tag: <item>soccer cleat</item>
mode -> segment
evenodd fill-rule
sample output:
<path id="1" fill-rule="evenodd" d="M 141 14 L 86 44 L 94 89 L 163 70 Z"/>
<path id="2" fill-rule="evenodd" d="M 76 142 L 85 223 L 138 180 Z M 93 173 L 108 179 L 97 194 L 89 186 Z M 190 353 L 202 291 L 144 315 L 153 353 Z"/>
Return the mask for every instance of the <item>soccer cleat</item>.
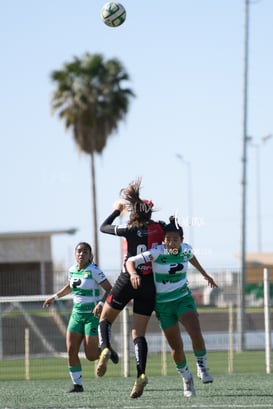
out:
<path id="1" fill-rule="evenodd" d="M 101 377 L 106 373 L 108 360 L 110 359 L 111 353 L 109 349 L 108 348 L 104 348 L 101 353 L 99 359 L 96 369 L 96 372 L 97 376 Z"/>
<path id="2" fill-rule="evenodd" d="M 196 396 L 193 380 L 192 376 L 188 379 L 183 378 L 184 396 L 188 398 Z"/>
<path id="3" fill-rule="evenodd" d="M 143 394 L 144 388 L 148 383 L 148 379 L 145 374 L 143 374 L 139 376 L 135 382 L 133 388 L 131 392 L 130 397 L 134 399 L 139 397 Z"/>
<path id="4" fill-rule="evenodd" d="M 208 372 L 206 368 L 202 368 L 198 367 L 197 370 L 197 376 L 202 382 L 204 384 L 212 383 L 213 382 L 213 378 Z"/>
<path id="5" fill-rule="evenodd" d="M 117 353 L 110 347 L 110 353 L 111 353 L 110 357 L 111 361 L 115 364 L 118 364 L 119 360 L 119 357 Z"/>
<path id="6" fill-rule="evenodd" d="M 72 388 L 66 392 L 70 393 L 75 393 L 84 392 L 83 386 L 82 385 L 74 384 Z"/>

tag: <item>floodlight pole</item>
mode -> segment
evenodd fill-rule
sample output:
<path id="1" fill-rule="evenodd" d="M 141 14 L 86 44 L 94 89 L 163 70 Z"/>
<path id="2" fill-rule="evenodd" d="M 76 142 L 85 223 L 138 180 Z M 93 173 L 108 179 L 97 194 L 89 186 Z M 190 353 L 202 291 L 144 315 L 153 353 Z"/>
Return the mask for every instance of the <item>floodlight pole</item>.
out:
<path id="1" fill-rule="evenodd" d="M 192 242 L 194 241 L 193 234 L 193 217 L 192 192 L 192 178 L 191 167 L 191 163 L 184 158 L 181 154 L 177 153 L 176 156 L 187 168 L 187 173 L 188 203 L 188 211 L 189 231 L 189 242 L 193 248 L 194 243 Z"/>
<path id="2" fill-rule="evenodd" d="M 243 351 L 245 348 L 245 292 L 246 270 L 246 204 L 247 182 L 247 156 L 248 134 L 247 126 L 248 112 L 248 73 L 249 41 L 249 0 L 245 0 L 245 24 L 244 47 L 244 75 L 243 98 L 243 143 L 242 166 L 242 204 L 241 215 L 241 271 L 239 283 L 238 313 L 238 324 L 237 322 L 238 340 L 237 347 L 238 351 Z"/>
<path id="3" fill-rule="evenodd" d="M 256 150 L 256 201 L 257 221 L 257 250 L 258 252 L 262 252 L 262 229 L 261 206 L 261 194 L 260 161 L 260 149 L 273 135 L 271 134 L 266 134 L 260 138 L 260 142 L 252 142 L 252 137 L 250 136 L 248 137 L 249 145 L 255 148 Z"/>

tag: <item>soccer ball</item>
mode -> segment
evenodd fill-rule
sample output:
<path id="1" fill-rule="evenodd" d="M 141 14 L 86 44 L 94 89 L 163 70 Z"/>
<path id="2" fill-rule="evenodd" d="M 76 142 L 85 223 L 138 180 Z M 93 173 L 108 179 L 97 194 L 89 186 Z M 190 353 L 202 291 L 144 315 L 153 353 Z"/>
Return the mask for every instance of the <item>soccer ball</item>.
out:
<path id="1" fill-rule="evenodd" d="M 108 26 L 113 27 L 117 27 L 124 23 L 124 22 L 126 18 L 126 11 L 123 5 L 118 2 L 114 2 L 112 1 L 107 3 L 102 7 L 101 14 L 102 21 Z"/>

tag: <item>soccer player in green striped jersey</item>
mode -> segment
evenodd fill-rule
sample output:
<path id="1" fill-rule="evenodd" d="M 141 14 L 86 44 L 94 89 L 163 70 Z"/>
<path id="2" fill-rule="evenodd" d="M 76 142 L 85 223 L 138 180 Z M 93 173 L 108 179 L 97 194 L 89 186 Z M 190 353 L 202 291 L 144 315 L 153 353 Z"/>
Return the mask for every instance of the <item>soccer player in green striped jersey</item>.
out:
<path id="1" fill-rule="evenodd" d="M 91 361 L 98 360 L 100 353 L 99 347 L 98 332 L 99 316 L 100 316 L 104 302 L 112 287 L 107 278 L 102 271 L 93 261 L 93 254 L 91 246 L 85 242 L 79 242 L 75 249 L 75 256 L 77 263 L 69 269 L 67 284 L 54 295 L 45 300 L 43 307 L 48 307 L 55 301 L 71 293 L 73 296 L 73 307 L 66 333 L 66 344 L 68 355 L 68 368 L 73 386 L 68 392 L 83 392 L 82 377 L 82 369 L 79 354 L 80 347 L 83 341 L 86 358 Z M 100 286 L 104 291 L 103 298 L 100 297 Z"/>
<path id="2" fill-rule="evenodd" d="M 136 270 L 137 266 L 147 262 L 151 260 L 156 292 L 156 302 L 155 309 L 156 315 L 160 322 L 161 327 L 171 348 L 171 353 L 177 369 L 183 380 L 184 392 L 184 397 L 190 397 L 195 396 L 195 392 L 192 375 L 188 367 L 183 347 L 183 342 L 180 331 L 179 322 L 183 325 L 191 338 L 194 353 L 196 358 L 197 370 L 197 376 L 201 379 L 203 383 L 212 383 L 214 378 L 207 372 L 206 361 L 206 349 L 204 339 L 202 335 L 200 324 L 195 303 L 187 282 L 187 268 L 189 262 L 200 272 L 211 288 L 218 287 L 213 278 L 208 275 L 192 252 L 192 247 L 188 244 L 183 242 L 183 230 L 172 215 L 169 222 L 164 228 L 165 235 L 163 244 L 135 256 L 129 258 L 126 263 L 127 270 L 130 274 L 132 286 L 137 289 L 140 284 L 141 279 Z"/>

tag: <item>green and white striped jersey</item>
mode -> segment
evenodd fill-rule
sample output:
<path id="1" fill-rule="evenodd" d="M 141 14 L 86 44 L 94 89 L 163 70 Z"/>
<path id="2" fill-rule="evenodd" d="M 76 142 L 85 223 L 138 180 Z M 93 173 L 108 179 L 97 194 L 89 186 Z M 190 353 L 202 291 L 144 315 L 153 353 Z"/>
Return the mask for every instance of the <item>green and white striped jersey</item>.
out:
<path id="1" fill-rule="evenodd" d="M 172 301 L 189 294 L 189 290 L 187 286 L 187 275 L 188 261 L 193 257 L 192 248 L 188 243 L 182 243 L 177 254 L 169 254 L 163 244 L 130 258 L 130 260 L 134 261 L 136 266 L 146 262 L 151 261 L 155 285 L 156 287 L 156 302 L 159 303 Z"/>
<path id="2" fill-rule="evenodd" d="M 69 270 L 68 277 L 73 296 L 73 311 L 80 312 L 84 312 L 88 313 L 92 312 L 95 306 L 100 298 L 100 289 L 98 284 L 106 280 L 106 276 L 104 274 L 97 265 L 93 263 L 89 263 L 84 269 L 78 270 L 77 265 L 72 266 Z"/>

